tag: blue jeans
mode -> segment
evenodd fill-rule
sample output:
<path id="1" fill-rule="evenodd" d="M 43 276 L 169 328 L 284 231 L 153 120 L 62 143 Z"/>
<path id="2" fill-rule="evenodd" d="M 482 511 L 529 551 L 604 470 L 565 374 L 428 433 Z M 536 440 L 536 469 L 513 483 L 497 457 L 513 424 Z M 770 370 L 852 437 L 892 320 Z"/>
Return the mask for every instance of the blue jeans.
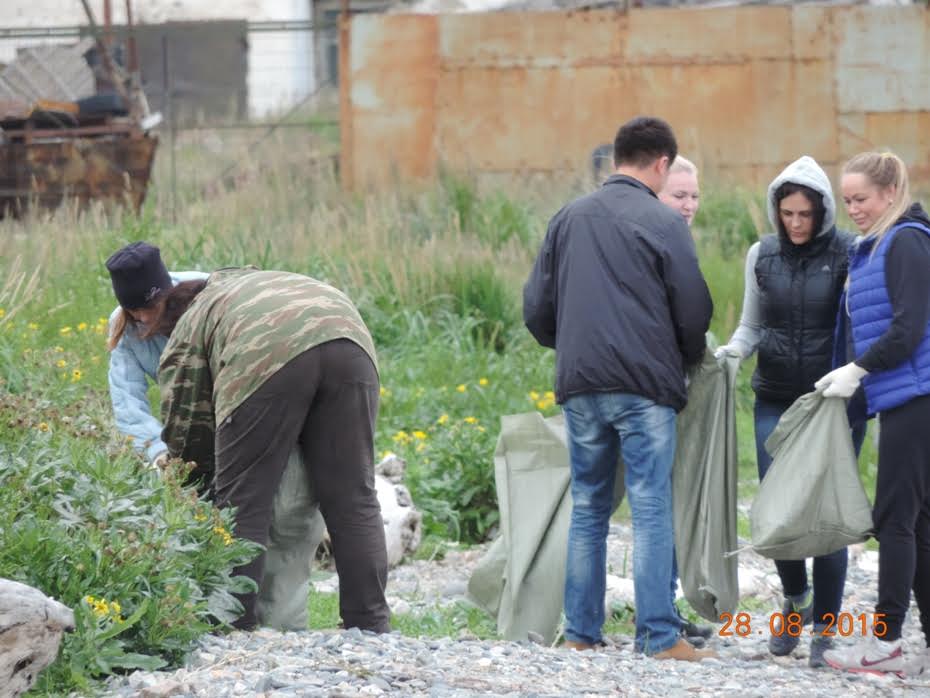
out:
<path id="1" fill-rule="evenodd" d="M 824 614 L 830 614 L 837 619 L 841 607 L 847 568 L 847 548 L 842 549 L 813 559 L 813 616 L 815 624 L 822 624 Z M 791 406 L 791 402 L 774 402 L 757 398 L 754 407 L 754 416 L 758 473 L 761 482 L 771 464 L 772 458 L 765 449 L 764 444 L 775 428 L 782 414 Z M 776 561 L 775 565 L 786 596 L 799 596 L 805 593 L 808 587 L 806 560 Z M 862 424 L 852 429 L 853 444 L 858 457 L 865 435 L 866 425 Z"/>
<path id="2" fill-rule="evenodd" d="M 674 554 L 671 475 L 676 443 L 676 415 L 674 410 L 635 395 L 617 392 L 584 394 L 571 397 L 563 404 L 569 444 L 573 506 L 569 534 L 564 603 L 566 618 L 565 638 L 594 645 L 602 639 L 606 578 L 606 544 L 619 451 L 624 458 L 626 491 L 632 514 L 634 537 L 633 563 L 636 621 L 636 649 L 647 654 L 655 654 L 673 646 L 678 640 L 680 623 L 670 598 Z"/>

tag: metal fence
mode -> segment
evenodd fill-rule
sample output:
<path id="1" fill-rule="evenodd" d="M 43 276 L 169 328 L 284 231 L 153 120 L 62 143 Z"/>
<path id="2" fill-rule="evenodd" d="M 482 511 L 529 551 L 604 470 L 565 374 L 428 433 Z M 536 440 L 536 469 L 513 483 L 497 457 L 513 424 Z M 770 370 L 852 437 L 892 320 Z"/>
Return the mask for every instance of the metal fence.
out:
<path id="1" fill-rule="evenodd" d="M 125 27 L 112 27 L 106 35 L 113 54 L 119 61 L 127 58 L 127 37 L 135 40 L 142 83 L 151 111 L 161 113 L 162 120 L 155 130 L 160 140 L 148 194 L 160 208 L 171 212 L 204 191 L 235 184 L 242 176 L 242 170 L 262 161 L 265 149 L 334 163 L 338 152 L 338 97 L 334 82 L 338 71 L 337 28 L 333 20 L 318 26 L 309 21 L 254 22 L 236 21 L 205 21 L 136 26 L 130 35 Z M 39 28 L 0 27 L 0 65 L 11 62 L 27 48 L 55 44 L 74 45 L 90 33 L 86 26 L 52 26 Z"/>

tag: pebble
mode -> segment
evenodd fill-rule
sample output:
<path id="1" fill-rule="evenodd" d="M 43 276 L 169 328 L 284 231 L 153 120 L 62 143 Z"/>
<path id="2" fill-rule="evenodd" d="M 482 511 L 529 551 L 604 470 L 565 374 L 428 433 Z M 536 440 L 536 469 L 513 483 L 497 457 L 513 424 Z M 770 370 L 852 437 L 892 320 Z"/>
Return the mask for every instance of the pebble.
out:
<path id="1" fill-rule="evenodd" d="M 172 671 L 140 672 L 110 677 L 100 695 L 115 698 L 144 695 L 194 698 L 218 696 L 307 697 L 409 696 L 466 698 L 489 695 L 549 698 L 604 695 L 682 698 L 698 695 L 813 697 L 860 696 L 930 696 L 930 676 L 901 678 L 891 675 L 855 674 L 807 667 L 809 641 L 804 640 L 790 657 L 774 658 L 767 651 L 768 616 L 781 607 L 780 591 L 772 562 L 750 552 L 740 554 L 740 573 L 751 583 L 751 634 L 747 637 L 712 637 L 708 644 L 720 656 L 697 664 L 658 661 L 633 652 L 631 637 L 611 637 L 607 647 L 596 652 L 570 652 L 549 646 L 535 633 L 521 642 L 478 640 L 466 632 L 455 638 L 408 638 L 396 632 L 379 636 L 356 629 L 281 633 L 269 630 L 203 636 L 184 667 Z M 388 584 L 389 602 L 395 612 L 420 614 L 463 599 L 468 578 L 487 546 L 451 550 L 441 559 L 411 561 L 391 570 Z M 876 599 L 877 556 L 855 545 L 851 548 L 843 610 L 854 615 L 871 611 Z M 608 540 L 608 560 L 612 574 L 631 575 L 632 530 L 628 524 L 613 523 Z M 905 642 L 914 652 L 924 646 L 914 606 L 905 623 Z M 314 582 L 316 591 L 336 590 L 334 575 Z M 857 636 L 837 639 L 841 643 L 853 643 Z"/>

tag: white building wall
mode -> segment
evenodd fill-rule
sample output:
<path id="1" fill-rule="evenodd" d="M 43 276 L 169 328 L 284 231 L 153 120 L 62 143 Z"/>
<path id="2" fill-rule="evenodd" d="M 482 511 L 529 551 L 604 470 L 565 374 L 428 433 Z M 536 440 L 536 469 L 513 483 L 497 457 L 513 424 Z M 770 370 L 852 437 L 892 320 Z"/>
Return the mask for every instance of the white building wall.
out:
<path id="1" fill-rule="evenodd" d="M 262 117 L 285 110 L 315 89 L 314 68 L 313 33 L 308 31 L 250 33 L 247 83 L 249 91 L 249 113 L 255 117 Z M 151 23 L 221 19 L 243 19 L 249 21 L 302 21 L 311 19 L 311 0 L 134 0 L 133 5 L 134 22 Z M 77 26 L 87 24 L 81 0 L 0 0 L 0 26 L 15 27 Z M 0 63 L 13 60 L 18 47 L 47 40 L 0 40 Z M 125 5 L 121 0 L 111 0 L 114 24 L 122 24 L 126 22 Z M 90 0 L 98 24 L 103 22 L 103 0 Z"/>

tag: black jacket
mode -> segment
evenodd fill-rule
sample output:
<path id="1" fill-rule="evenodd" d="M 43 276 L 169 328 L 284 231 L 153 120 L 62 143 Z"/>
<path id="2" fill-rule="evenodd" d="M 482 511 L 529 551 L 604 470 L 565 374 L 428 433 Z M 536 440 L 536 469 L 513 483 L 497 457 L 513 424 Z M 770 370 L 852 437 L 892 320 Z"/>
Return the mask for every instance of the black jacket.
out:
<path id="1" fill-rule="evenodd" d="M 524 288 L 524 319 L 527 327 L 540 344 L 557 349 L 555 394 L 559 403 L 576 394 L 611 391 L 632 393 L 680 411 L 686 403 L 684 369 L 701 361 L 713 307 L 708 289 L 698 265 L 694 244 L 684 218 L 660 202 L 649 188 L 629 176 L 612 175 L 598 191 L 569 203 L 553 217 L 531 275 Z"/>
<path id="2" fill-rule="evenodd" d="M 758 349 L 758 364 L 751 383 L 758 397 L 766 400 L 790 402 L 813 389 L 814 382 L 831 369 L 836 313 L 848 271 L 848 251 L 854 237 L 833 227 L 803 245 L 794 245 L 781 234 L 769 235 L 761 240 L 755 272 L 759 290 L 761 322 L 764 328 Z"/>

